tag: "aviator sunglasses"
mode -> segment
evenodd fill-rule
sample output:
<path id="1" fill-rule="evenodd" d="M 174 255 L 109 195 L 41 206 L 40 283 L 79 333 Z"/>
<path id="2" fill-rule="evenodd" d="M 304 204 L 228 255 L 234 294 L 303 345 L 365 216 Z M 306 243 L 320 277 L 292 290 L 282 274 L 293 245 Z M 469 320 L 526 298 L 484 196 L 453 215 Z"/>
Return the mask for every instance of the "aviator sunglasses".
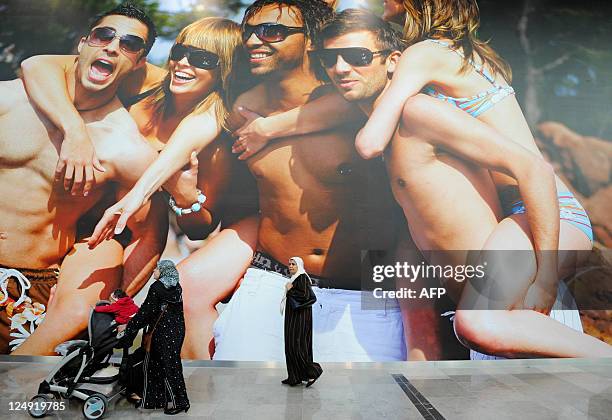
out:
<path id="1" fill-rule="evenodd" d="M 378 51 L 372 51 L 366 48 L 360 47 L 353 47 L 351 48 L 322 49 L 314 51 L 315 56 L 318 57 L 322 65 L 326 68 L 331 68 L 336 64 L 338 55 L 342 56 L 343 60 L 351 66 L 367 66 L 372 63 L 374 56 L 388 53 L 392 50 L 387 49 Z"/>
<path id="2" fill-rule="evenodd" d="M 130 54 L 134 54 L 144 50 L 146 43 L 141 37 L 134 35 L 127 34 L 119 37 L 117 34 L 115 29 L 110 27 L 99 27 L 92 30 L 88 36 L 88 44 L 91 46 L 105 46 L 111 43 L 115 38 L 119 38 L 119 45 L 121 50 Z"/>
<path id="3" fill-rule="evenodd" d="M 179 61 L 183 59 L 183 57 L 187 57 L 188 63 L 194 67 L 207 70 L 211 70 L 219 66 L 220 62 L 220 57 L 216 54 L 206 50 L 194 47 L 184 45 L 179 43 L 173 46 L 170 53 L 170 59 L 174 61 Z"/>
<path id="4" fill-rule="evenodd" d="M 244 43 L 251 37 L 253 33 L 263 42 L 272 43 L 280 42 L 286 39 L 290 35 L 298 33 L 304 33 L 304 27 L 292 27 L 280 24 L 272 23 L 262 23 L 264 24 L 253 25 L 245 24 L 242 33 L 242 39 Z"/>

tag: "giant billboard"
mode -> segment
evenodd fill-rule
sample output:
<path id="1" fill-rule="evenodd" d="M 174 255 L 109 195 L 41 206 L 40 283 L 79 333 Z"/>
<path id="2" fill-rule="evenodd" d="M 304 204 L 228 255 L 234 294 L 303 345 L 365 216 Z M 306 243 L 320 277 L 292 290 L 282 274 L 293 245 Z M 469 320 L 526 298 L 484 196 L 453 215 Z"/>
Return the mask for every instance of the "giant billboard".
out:
<path id="1" fill-rule="evenodd" d="M 7 355 L 50 355 L 61 342 L 86 336 L 91 307 L 120 288 L 142 304 L 159 258 L 176 261 L 182 287 L 186 334 L 182 349 L 183 358 L 243 361 L 284 361 L 287 327 L 286 295 L 292 279 L 288 260 L 300 256 L 317 300 L 311 305 L 313 358 L 317 361 L 349 362 L 550 357 L 611 356 L 612 228 L 612 160 L 610 19 L 610 5 L 603 2 L 523 1 L 372 1 L 140 2 L 114 9 L 121 2 L 49 1 L 5 1 L 0 7 L 0 351 Z"/>

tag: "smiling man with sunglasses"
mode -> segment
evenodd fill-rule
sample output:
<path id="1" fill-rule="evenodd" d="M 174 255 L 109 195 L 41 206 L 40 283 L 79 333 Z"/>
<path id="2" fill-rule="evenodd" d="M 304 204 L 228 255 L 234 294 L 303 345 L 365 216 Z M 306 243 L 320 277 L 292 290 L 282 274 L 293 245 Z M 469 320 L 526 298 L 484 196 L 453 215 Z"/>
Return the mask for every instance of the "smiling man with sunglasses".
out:
<path id="1" fill-rule="evenodd" d="M 145 59 L 154 42 L 156 34 L 155 29 L 151 21 L 147 19 L 141 20 L 122 15 L 108 14 L 99 18 L 91 25 L 89 34 L 81 39 L 78 48 L 79 55 L 76 70 L 80 83 L 86 89 L 82 97 L 75 98 L 75 105 L 79 108 L 91 108 L 90 103 L 102 103 L 111 99 L 116 95 L 119 84 L 129 73 L 145 65 Z"/>
<path id="2" fill-rule="evenodd" d="M 167 233 L 167 216 L 164 203 L 157 200 L 141 212 L 130 226 L 132 236 L 124 238 L 125 252 L 119 241 L 107 241 L 102 248 L 89 249 L 83 239 L 88 231 L 87 215 L 94 219 L 107 205 L 107 200 L 114 200 L 131 188 L 157 155 L 144 141 L 131 117 L 116 96 L 119 83 L 136 68 L 143 65 L 145 56 L 154 41 L 155 29 L 142 10 L 123 4 L 96 20 L 87 34 L 81 38 L 78 48 L 79 54 L 66 75 L 67 86 L 106 171 L 96 174 L 94 186 L 86 197 L 78 197 L 65 190 L 55 179 L 55 168 L 63 137 L 57 123 L 46 118 L 34 106 L 20 79 L 0 83 L 0 192 L 3 204 L 0 208 L 0 277 L 3 291 L 0 302 L 4 304 L 0 310 L 0 354 L 15 350 L 13 354 L 53 354 L 56 345 L 75 336 L 86 327 L 90 308 L 99 298 L 107 298 L 109 290 L 121 287 L 135 294 L 149 277 L 164 246 Z M 39 317 L 35 322 L 16 315 L 27 310 Z M 65 89 L 65 85 L 48 83 L 47 90 Z M 53 300 L 48 302 L 52 287 L 58 284 Z"/>
<path id="3" fill-rule="evenodd" d="M 515 180 L 524 199 L 541 206 L 549 206 L 547 199 L 554 190 L 554 175 L 548 164 L 535 154 L 463 110 L 425 94 L 418 94 L 402 104 L 400 120 L 391 142 L 385 150 L 369 150 L 370 157 L 383 152 L 395 198 L 402 207 L 414 241 L 427 256 L 429 263 L 465 269 L 471 261 L 468 253 L 480 253 L 476 263 L 488 264 L 483 282 L 465 281 L 459 277 L 440 280 L 457 303 L 454 324 L 455 333 L 464 345 L 472 350 L 471 358 L 571 356 L 590 354 L 609 354 L 610 347 L 582 334 L 580 319 L 573 300 L 562 282 L 550 318 L 530 310 L 518 310 L 522 307 L 506 299 L 511 295 L 516 299 L 521 270 L 516 267 L 537 265 L 529 248 L 511 248 L 531 245 L 527 227 L 516 219 L 504 218 L 497 190 L 490 171 L 499 171 Z M 397 69 L 403 43 L 390 25 L 378 17 L 362 10 L 349 9 L 342 12 L 322 29 L 319 46 L 315 54 L 341 95 L 370 115 L 391 83 L 391 76 L 398 71 L 409 71 L 406 67 Z M 508 225 L 519 224 L 519 236 Z M 514 310 L 491 310 L 506 309 L 508 303 Z"/>
<path id="4" fill-rule="evenodd" d="M 286 72 L 299 72 L 303 64 L 309 62 L 306 52 L 309 47 L 313 29 L 311 25 L 318 20 L 322 20 L 322 16 L 305 20 L 300 17 L 300 13 L 297 8 L 269 1 L 267 2 L 256 2 L 246 11 L 243 23 L 243 42 L 249 53 L 250 57 L 251 73 L 257 76 L 268 76 L 272 74 L 276 79 Z"/>
<path id="5" fill-rule="evenodd" d="M 365 98 L 371 98 L 379 92 L 381 84 L 387 80 L 386 72 L 381 70 L 397 59 L 398 50 L 394 50 L 390 48 L 373 51 L 365 47 L 347 47 L 343 48 L 322 48 L 313 53 L 320 61 L 322 66 L 329 72 L 333 74 L 332 80 L 346 100 L 351 101 L 363 100 Z M 337 77 L 336 73 L 340 73 L 342 77 Z M 335 74 L 330 69 L 338 70 Z"/>
<path id="6" fill-rule="evenodd" d="M 260 220 L 256 254 L 238 289 L 214 326 L 216 348 L 214 358 L 222 360 L 285 360 L 283 341 L 283 322 L 277 309 L 285 290 L 287 267 L 282 263 L 295 255 L 302 255 L 307 272 L 320 286 L 314 288 L 319 302 L 313 306 L 313 358 L 325 362 L 405 360 L 406 354 L 400 311 L 397 302 L 389 301 L 386 310 L 346 310 L 361 304 L 361 259 L 363 250 L 386 249 L 378 258 L 382 261 L 390 260 L 399 241 L 398 226 L 402 226 L 401 212 L 393 200 L 384 166 L 381 161 L 363 161 L 354 148 L 355 127 L 346 126 L 314 135 L 285 137 L 273 142 L 245 162 L 255 180 L 259 196 Z M 246 108 L 262 115 L 273 115 L 303 104 L 333 88 L 317 78 L 309 52 L 322 25 L 334 15 L 332 9 L 322 0 L 258 0 L 248 8 L 243 19 L 243 41 L 249 55 L 252 75 L 258 76 L 259 84 L 239 97 L 234 107 L 236 128 L 241 124 L 240 112 L 249 117 Z M 186 317 L 201 316 L 194 312 L 186 312 Z"/>
<path id="7" fill-rule="evenodd" d="M 79 44 L 79 48 L 86 47 L 111 49 L 115 51 L 114 57 L 108 57 L 91 64 L 91 78 L 84 77 L 82 82 L 95 92 L 104 88 L 119 76 L 123 80 L 119 95 L 121 100 L 127 102 L 139 92 L 127 88 L 131 86 L 136 86 L 140 80 L 146 80 L 149 87 L 166 73 L 146 63 L 145 59 L 156 38 L 155 24 L 143 13 L 139 14 L 136 8 L 127 3 L 94 18 Z M 56 169 L 56 178 L 64 180 L 64 188 L 74 193 L 86 195 L 94 181 L 94 169 L 104 172 L 104 167 L 100 164 L 90 139 L 83 128 L 81 119 L 71 101 L 68 105 L 59 103 L 52 114 L 46 109 L 56 107 L 40 106 L 41 110 L 62 132 L 64 136 Z M 28 93 L 37 104 L 45 104 L 54 103 L 54 96 L 59 95 L 62 90 L 56 86 L 48 86 L 44 81 L 47 77 L 51 80 L 66 76 L 53 71 L 54 67 L 61 67 L 66 74 L 74 69 L 72 59 L 78 57 L 41 55 L 28 58 L 20 64 Z M 139 20 L 139 32 L 130 33 L 122 30 L 111 22 L 120 12 Z M 86 109 L 91 108 L 86 95 L 77 95 L 75 104 L 78 109 Z M 123 70 L 125 58 L 129 65 L 136 64 L 126 77 Z M 94 98 L 93 102 L 109 100 L 109 95 Z M 89 76 L 88 64 L 84 62 L 84 70 L 81 74 Z M 89 49 L 85 48 L 82 55 L 87 55 Z M 105 90 L 106 94 L 112 90 Z"/>

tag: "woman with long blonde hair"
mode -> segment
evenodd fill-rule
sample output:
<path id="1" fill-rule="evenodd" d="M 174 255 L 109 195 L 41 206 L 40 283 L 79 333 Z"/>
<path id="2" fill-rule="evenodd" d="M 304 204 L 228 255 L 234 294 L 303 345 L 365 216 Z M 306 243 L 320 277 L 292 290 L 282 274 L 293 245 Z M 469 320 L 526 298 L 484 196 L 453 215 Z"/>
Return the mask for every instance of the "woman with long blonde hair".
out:
<path id="1" fill-rule="evenodd" d="M 507 81 L 511 83 L 511 68 L 486 42 L 479 39 L 477 32 L 480 26 L 479 8 L 475 0 L 457 0 L 453 1 L 441 0 L 384 0 L 384 6 L 383 19 L 396 23 L 403 26 L 403 36 L 408 45 L 428 39 L 447 38 L 455 49 L 462 49 L 466 60 L 463 64 L 462 71 L 469 71 L 469 61 L 478 56 L 496 73 L 501 74 Z"/>
<path id="2" fill-rule="evenodd" d="M 153 147 L 162 151 L 159 158 L 145 173 L 133 189 L 120 202 L 108 209 L 98 226 L 105 229 L 94 232 L 94 240 L 100 241 L 112 234 L 121 232 L 130 216 L 163 184 L 172 197 L 172 207 L 178 216 L 179 225 L 189 236 L 205 237 L 202 227 L 208 227 L 209 231 L 215 227 L 213 211 L 217 208 L 220 189 L 226 187 L 226 181 L 214 176 L 218 167 L 231 164 L 222 142 L 217 140 L 226 127 L 232 100 L 241 92 L 236 86 L 241 78 L 235 73 L 245 65 L 239 25 L 227 19 L 209 17 L 201 19 L 185 27 L 179 34 L 170 52 L 168 63 L 168 74 L 151 90 L 144 93 L 150 95 L 131 107 L 130 111 L 142 132 Z M 198 154 L 205 159 L 205 166 L 198 164 Z M 191 166 L 190 171 L 179 171 L 188 162 Z M 114 223 L 111 219 L 120 212 L 122 216 Z M 198 171 L 207 176 L 198 176 Z M 206 192 L 206 206 L 203 205 Z"/>

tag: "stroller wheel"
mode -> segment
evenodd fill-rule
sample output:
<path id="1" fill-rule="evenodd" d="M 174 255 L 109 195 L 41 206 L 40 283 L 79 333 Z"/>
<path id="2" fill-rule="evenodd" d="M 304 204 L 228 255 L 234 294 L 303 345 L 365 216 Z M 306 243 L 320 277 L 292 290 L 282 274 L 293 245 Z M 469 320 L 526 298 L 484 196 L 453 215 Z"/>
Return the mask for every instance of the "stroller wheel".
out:
<path id="1" fill-rule="evenodd" d="M 87 419 L 91 420 L 100 419 L 105 413 L 107 409 L 108 403 L 107 397 L 99 393 L 95 393 L 87 398 L 84 402 L 83 407 L 83 414 Z"/>
<path id="2" fill-rule="evenodd" d="M 34 418 L 41 418 L 50 412 L 51 404 L 51 398 L 46 394 L 38 394 L 31 398 L 30 403 L 32 403 L 28 405 L 28 413 Z"/>

